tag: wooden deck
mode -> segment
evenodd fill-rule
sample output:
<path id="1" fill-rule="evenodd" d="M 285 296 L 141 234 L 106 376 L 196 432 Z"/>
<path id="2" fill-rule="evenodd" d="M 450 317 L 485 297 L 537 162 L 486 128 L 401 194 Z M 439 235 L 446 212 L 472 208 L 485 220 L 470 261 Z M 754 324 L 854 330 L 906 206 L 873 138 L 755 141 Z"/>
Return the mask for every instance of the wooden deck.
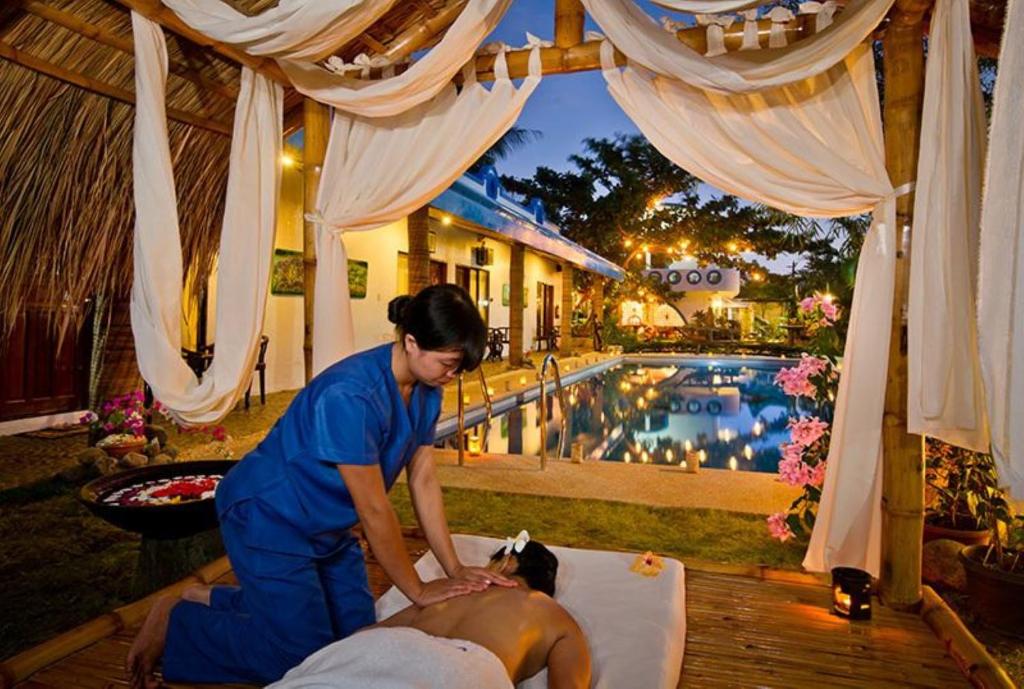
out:
<path id="1" fill-rule="evenodd" d="M 829 588 L 819 585 L 773 581 L 686 568 L 687 639 L 680 688 L 798 688 L 802 687 L 927 688 L 971 686 L 931 630 L 918 615 L 897 613 L 876 605 L 872 621 L 851 623 L 828 614 Z M 117 689 L 127 685 L 121 668 L 135 629 L 117 631 L 47 666 L 15 686 L 24 689 Z M 390 584 L 380 568 L 370 557 L 369 572 L 375 595 L 380 595 Z M 414 536 L 407 536 L 407 545 L 415 555 L 426 551 L 425 541 Z M 234 581 L 230 572 L 218 580 L 226 583 Z M 212 689 L 233 685 L 195 685 Z M 168 685 L 180 689 L 187 685 Z"/>

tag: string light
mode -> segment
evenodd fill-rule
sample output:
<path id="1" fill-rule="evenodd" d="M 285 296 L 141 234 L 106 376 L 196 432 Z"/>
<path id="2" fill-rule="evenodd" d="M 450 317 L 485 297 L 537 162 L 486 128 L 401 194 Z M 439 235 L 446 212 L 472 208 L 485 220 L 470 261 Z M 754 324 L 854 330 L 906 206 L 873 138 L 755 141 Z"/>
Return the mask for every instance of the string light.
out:
<path id="1" fill-rule="evenodd" d="M 449 226 L 452 224 L 452 220 L 451 216 L 445 215 L 441 218 L 442 225 Z"/>

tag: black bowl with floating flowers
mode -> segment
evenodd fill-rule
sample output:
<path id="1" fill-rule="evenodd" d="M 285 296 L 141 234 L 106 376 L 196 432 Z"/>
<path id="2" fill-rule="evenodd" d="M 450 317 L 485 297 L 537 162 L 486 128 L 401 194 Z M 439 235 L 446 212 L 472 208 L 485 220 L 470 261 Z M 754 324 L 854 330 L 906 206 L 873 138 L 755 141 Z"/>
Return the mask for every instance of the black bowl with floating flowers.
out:
<path id="1" fill-rule="evenodd" d="M 131 469 L 95 479 L 81 488 L 78 498 L 93 514 L 120 528 L 137 533 L 149 538 L 164 539 L 184 538 L 216 527 L 218 522 L 213 494 L 216 484 L 236 464 L 238 460 L 201 460 L 155 465 Z"/>

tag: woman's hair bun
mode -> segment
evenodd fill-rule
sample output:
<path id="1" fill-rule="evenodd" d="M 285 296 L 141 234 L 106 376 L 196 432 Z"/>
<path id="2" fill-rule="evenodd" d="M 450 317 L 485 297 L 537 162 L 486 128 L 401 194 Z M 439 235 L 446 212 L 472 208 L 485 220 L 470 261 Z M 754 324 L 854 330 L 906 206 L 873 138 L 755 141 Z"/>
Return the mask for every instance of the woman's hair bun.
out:
<path id="1" fill-rule="evenodd" d="M 390 323 L 397 325 L 402 322 L 404 313 L 413 299 L 408 295 L 401 295 L 391 300 L 388 304 L 387 316 Z"/>

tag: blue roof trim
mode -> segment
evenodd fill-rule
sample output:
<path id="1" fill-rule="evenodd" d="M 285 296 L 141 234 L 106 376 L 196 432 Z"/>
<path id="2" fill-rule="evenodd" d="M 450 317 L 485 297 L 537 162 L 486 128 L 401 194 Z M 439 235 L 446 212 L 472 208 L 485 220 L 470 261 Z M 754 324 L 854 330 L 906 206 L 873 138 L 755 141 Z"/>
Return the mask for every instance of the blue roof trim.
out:
<path id="1" fill-rule="evenodd" d="M 531 201 L 531 208 L 525 208 L 511 199 L 495 181 L 496 174 L 492 173 L 483 178 L 467 173 L 462 176 L 448 189 L 429 204 L 433 207 L 515 240 L 523 244 L 563 259 L 579 267 L 618 281 L 624 280 L 624 270 L 616 264 L 562 236 L 552 224 L 544 221 L 544 210 L 537 200 Z"/>

